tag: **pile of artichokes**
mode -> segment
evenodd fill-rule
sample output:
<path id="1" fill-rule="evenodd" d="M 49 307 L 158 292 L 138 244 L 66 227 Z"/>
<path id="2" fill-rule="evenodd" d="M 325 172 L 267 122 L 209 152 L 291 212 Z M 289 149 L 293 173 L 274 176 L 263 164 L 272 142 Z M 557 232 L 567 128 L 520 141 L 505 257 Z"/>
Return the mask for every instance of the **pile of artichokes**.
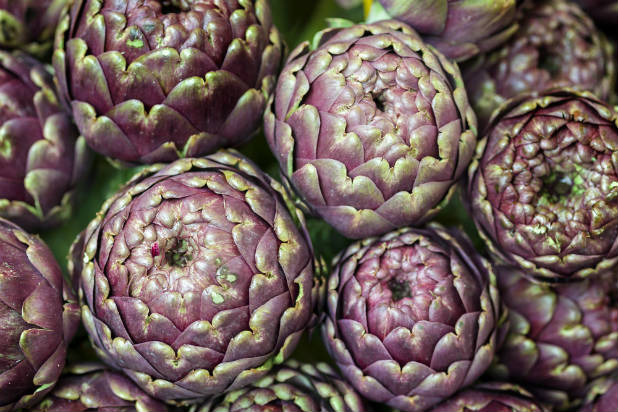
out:
<path id="1" fill-rule="evenodd" d="M 0 0 L 0 412 L 128 411 L 149 412 L 618 412 L 618 34 L 618 0 L 319 0 Z"/>

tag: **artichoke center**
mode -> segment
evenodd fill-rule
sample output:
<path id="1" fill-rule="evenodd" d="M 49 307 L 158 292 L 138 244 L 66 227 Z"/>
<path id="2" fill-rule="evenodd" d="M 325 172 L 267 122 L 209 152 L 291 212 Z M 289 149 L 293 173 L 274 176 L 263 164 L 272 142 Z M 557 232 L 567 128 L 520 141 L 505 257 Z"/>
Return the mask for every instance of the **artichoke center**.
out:
<path id="1" fill-rule="evenodd" d="M 194 249 L 188 240 L 184 239 L 176 239 L 173 243 L 172 247 L 168 249 L 165 253 L 165 257 L 167 264 L 173 267 L 183 268 L 187 266 L 193 260 L 194 254 Z"/>
<path id="2" fill-rule="evenodd" d="M 543 186 L 541 192 L 541 197 L 552 203 L 559 203 L 568 200 L 571 195 L 578 194 L 580 191 L 583 183 L 581 178 L 577 173 L 573 174 L 570 174 L 559 171 L 554 171 L 543 179 Z"/>
<path id="3" fill-rule="evenodd" d="M 186 1 L 178 0 L 169 0 L 162 2 L 161 13 L 165 15 L 166 14 L 177 14 L 190 11 L 190 8 Z"/>
<path id="4" fill-rule="evenodd" d="M 557 77 L 561 72 L 561 68 L 564 63 L 564 57 L 556 54 L 549 50 L 545 48 L 541 47 L 538 52 L 539 53 L 538 62 L 538 67 L 543 70 L 547 71 L 550 75 L 551 78 Z"/>
<path id="5" fill-rule="evenodd" d="M 409 281 L 405 280 L 400 280 L 396 278 L 393 278 L 388 281 L 387 285 L 391 292 L 393 301 L 397 302 L 404 298 L 412 296 Z"/>

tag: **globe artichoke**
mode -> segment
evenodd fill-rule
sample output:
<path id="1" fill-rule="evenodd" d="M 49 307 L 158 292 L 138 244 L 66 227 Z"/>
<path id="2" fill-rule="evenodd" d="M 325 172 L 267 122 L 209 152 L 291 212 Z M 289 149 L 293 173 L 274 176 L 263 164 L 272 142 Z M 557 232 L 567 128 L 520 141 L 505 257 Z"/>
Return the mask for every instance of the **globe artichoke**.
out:
<path id="1" fill-rule="evenodd" d="M 370 21 L 385 18 L 394 18 L 406 23 L 423 35 L 424 39 L 450 58 L 459 61 L 465 60 L 494 48 L 507 40 L 517 29 L 516 17 L 518 0 L 512 0 L 380 0 L 374 2 L 369 17 Z"/>
<path id="2" fill-rule="evenodd" d="M 69 0 L 0 0 L 0 49 L 11 49 L 18 48 L 40 57 L 46 57 L 52 48 L 54 35 L 62 9 L 67 4 Z"/>
<path id="3" fill-rule="evenodd" d="M 458 68 L 430 46 L 425 45 L 417 34 L 404 24 L 394 21 L 323 31 L 316 36 L 317 48 L 311 51 L 307 41 L 293 51 L 279 79 L 276 90 L 265 115 L 265 133 L 269 144 L 279 162 L 282 173 L 305 201 L 309 210 L 322 218 L 347 237 L 358 238 L 381 234 L 406 225 L 422 223 L 438 211 L 453 191 L 453 184 L 464 171 L 472 157 L 476 143 L 476 119 L 468 101 Z"/>
<path id="4" fill-rule="evenodd" d="M 497 377 L 526 386 L 540 398 L 554 405 L 556 410 L 564 410 L 577 405 L 586 394 L 586 386 L 592 379 L 609 374 L 618 369 L 618 301 L 609 296 L 615 286 L 606 275 L 578 282 L 556 285 L 540 284 L 526 278 L 523 271 L 509 266 L 498 266 L 498 283 L 502 298 L 509 311 L 509 328 L 505 342 L 497 354 L 496 363 L 491 372 Z"/>
<path id="5" fill-rule="evenodd" d="M 74 301 L 72 292 L 64 282 L 62 273 L 50 250 L 38 237 L 30 235 L 14 224 L 0 218 L 0 411 L 6 412 L 28 407 L 36 403 L 52 389 L 62 371 L 67 353 L 67 346 L 79 325 L 79 307 Z"/>
<path id="6" fill-rule="evenodd" d="M 618 262 L 618 145 L 618 113 L 588 93 L 580 93 L 570 90 L 561 90 L 535 96 L 521 96 L 506 103 L 495 115 L 484 138 L 479 145 L 479 157 L 471 164 L 468 194 L 474 218 L 481 233 L 486 238 L 491 251 L 501 259 L 520 266 L 528 273 L 547 280 L 567 280 L 582 279 L 611 267 Z"/>
<path id="7" fill-rule="evenodd" d="M 114 372 L 96 364 L 78 364 L 68 368 L 68 374 L 61 377 L 56 387 L 41 403 L 29 410 L 33 412 L 71 412 L 94 411 L 119 412 L 168 412 L 168 406 L 148 396 L 131 381 L 120 373 Z"/>
<path id="8" fill-rule="evenodd" d="M 267 99 L 272 90 L 282 57 L 282 45 L 278 31 L 272 24 L 270 7 L 267 0 L 191 0 L 144 0 L 126 1 L 108 0 L 96 1 L 74 0 L 69 12 L 59 25 L 54 63 L 64 97 L 70 102 L 76 122 L 82 135 L 94 150 L 124 163 L 151 163 L 211 153 L 220 147 L 234 146 L 248 139 L 259 126 Z"/>
<path id="9" fill-rule="evenodd" d="M 83 243 L 82 253 L 72 252 L 82 262 L 73 262 L 74 276 L 78 276 L 84 324 L 101 359 L 116 369 L 120 369 L 150 395 L 163 400 L 194 400 L 243 387 L 261 378 L 274 366 L 289 357 L 306 327 L 312 320 L 315 303 L 312 248 L 301 213 L 290 214 L 287 207 L 290 203 L 279 185 L 238 153 L 222 151 L 201 159 L 181 159 L 166 166 L 156 165 L 147 168 L 107 202 L 77 241 Z"/>
<path id="10" fill-rule="evenodd" d="M 198 412 L 241 412 L 245 411 L 258 412 L 362 412 L 367 411 L 360 397 L 349 384 L 342 380 L 330 366 L 324 363 L 311 364 L 301 364 L 291 359 L 284 365 L 250 386 L 229 393 L 219 398 L 212 399 L 200 408 Z"/>
<path id="11" fill-rule="evenodd" d="M 618 21 L 618 0 L 575 0 L 581 7 L 597 21 L 601 24 L 606 24 L 614 27 Z"/>
<path id="12" fill-rule="evenodd" d="M 585 402 L 579 412 L 605 412 L 618 410 L 618 376 L 614 376 L 613 378 L 608 377 L 597 379 L 589 385 Z"/>
<path id="13" fill-rule="evenodd" d="M 591 19 L 575 4 L 570 1 L 560 0 L 536 1 L 534 6 L 526 10 L 520 23 L 520 28 L 508 42 L 493 52 L 479 59 L 463 71 L 471 101 L 478 116 L 481 130 L 486 126 L 493 111 L 506 100 L 521 93 L 538 92 L 551 88 L 574 87 L 595 93 L 601 100 L 606 100 L 613 91 L 616 74 L 615 60 L 612 55 L 612 45 L 594 25 Z"/>
<path id="14" fill-rule="evenodd" d="M 366 398 L 409 412 L 423 411 L 453 395 L 456 391 L 475 382 L 491 364 L 495 352 L 497 329 L 501 315 L 498 294 L 491 266 L 474 250 L 461 233 L 434 226 L 428 229 L 404 228 L 378 238 L 371 238 L 353 244 L 337 257 L 328 284 L 327 315 L 322 331 L 327 349 L 347 380 Z"/>
<path id="15" fill-rule="evenodd" d="M 72 211 L 78 184 L 86 174 L 89 163 L 89 156 L 85 142 L 79 135 L 68 114 L 62 110 L 54 90 L 53 79 L 46 67 L 24 54 L 0 51 L 0 216 L 11 220 L 31 231 L 55 226 L 68 218 Z"/>
<path id="16" fill-rule="evenodd" d="M 478 384 L 455 395 L 446 401 L 431 409 L 431 412 L 544 412 L 549 411 L 528 392 L 523 388 L 513 384 L 498 382 L 488 383 Z"/>

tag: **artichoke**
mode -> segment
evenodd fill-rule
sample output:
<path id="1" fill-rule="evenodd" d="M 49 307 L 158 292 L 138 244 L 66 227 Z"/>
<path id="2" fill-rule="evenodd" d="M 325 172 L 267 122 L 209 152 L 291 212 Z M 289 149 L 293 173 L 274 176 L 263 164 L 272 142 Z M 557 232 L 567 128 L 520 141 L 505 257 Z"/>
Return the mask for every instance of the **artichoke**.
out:
<path id="1" fill-rule="evenodd" d="M 521 387 L 512 384 L 499 382 L 491 382 L 489 383 L 478 384 L 455 395 L 451 398 L 433 408 L 430 412 L 544 412 L 549 411 L 527 391 Z"/>
<path id="2" fill-rule="evenodd" d="M 259 126 L 265 106 L 275 82 L 282 58 L 282 44 L 278 31 L 272 24 L 270 7 L 267 0 L 174 0 L 168 1 L 146 0 L 125 1 L 109 0 L 94 1 L 74 0 L 69 13 L 61 21 L 57 34 L 54 61 L 60 87 L 66 100 L 70 102 L 78 128 L 90 146 L 98 152 L 125 163 L 151 163 L 207 154 L 219 148 L 237 145 L 249 138 Z"/>
<path id="3" fill-rule="evenodd" d="M 588 93 L 562 90 L 544 93 L 538 96 L 520 96 L 507 102 L 494 116 L 478 149 L 478 158 L 470 165 L 468 195 L 475 222 L 491 251 L 502 260 L 521 266 L 527 272 L 540 278 L 553 281 L 582 279 L 614 266 L 618 260 L 618 113 Z"/>
<path id="4" fill-rule="evenodd" d="M 258 380 L 273 367 L 289 357 L 309 323 L 313 321 L 313 309 L 316 302 L 312 246 L 301 213 L 291 214 L 287 207 L 290 203 L 279 185 L 237 152 L 221 151 L 201 159 L 180 159 L 168 165 L 155 165 L 147 168 L 107 202 L 79 238 L 73 252 L 73 276 L 78 276 L 83 321 L 98 354 L 109 365 L 124 372 L 150 395 L 163 400 L 189 401 L 240 388 Z"/>
<path id="5" fill-rule="evenodd" d="M 615 26 L 618 21 L 618 0 L 575 0 L 581 7 L 597 21 L 601 24 L 607 24 L 615 27 Z"/>
<path id="6" fill-rule="evenodd" d="M 516 17 L 518 0 L 379 0 L 374 3 L 369 19 L 393 18 L 406 23 L 423 35 L 424 39 L 450 58 L 459 61 L 465 60 L 492 49 L 506 41 L 517 29 Z"/>
<path id="7" fill-rule="evenodd" d="M 476 252 L 461 233 L 433 226 L 427 229 L 404 228 L 378 238 L 370 238 L 353 244 L 339 255 L 328 282 L 327 314 L 322 331 L 326 347 L 347 380 L 366 398 L 408 412 L 424 411 L 454 394 L 458 390 L 475 382 L 491 364 L 496 347 L 497 327 L 502 319 L 495 279 L 491 266 Z"/>
<path id="8" fill-rule="evenodd" d="M 126 377 L 119 373 L 108 370 L 98 364 L 78 364 L 67 368 L 68 375 L 62 376 L 53 391 L 39 404 L 29 411 L 36 412 L 71 412 L 94 411 L 119 412 L 167 412 L 169 407 L 147 395 Z"/>
<path id="9" fill-rule="evenodd" d="M 367 411 L 360 397 L 349 384 L 342 380 L 328 364 L 318 363 L 314 365 L 306 364 L 301 364 L 291 359 L 284 365 L 250 386 L 229 393 L 219 398 L 212 399 L 199 409 L 199 412 L 241 412 L 245 411 L 258 412 L 362 412 Z"/>
<path id="10" fill-rule="evenodd" d="M 55 95 L 52 75 L 42 64 L 22 53 L 0 51 L 0 216 L 12 220 L 24 228 L 33 231 L 58 225 L 70 216 L 75 200 L 77 187 L 87 171 L 90 157 L 84 140 L 80 137 L 68 114 L 64 112 Z"/>
<path id="11" fill-rule="evenodd" d="M 618 410 L 618 376 L 614 376 L 613 378 L 609 377 L 600 378 L 592 382 L 587 389 L 587 394 L 584 405 L 578 412 L 606 412 Z"/>
<path id="12" fill-rule="evenodd" d="M 493 375 L 501 379 L 519 383 L 527 387 L 541 399 L 556 406 L 556 410 L 564 410 L 577 405 L 586 394 L 586 385 L 595 378 L 607 375 L 618 369 L 618 301 L 610 297 L 614 287 L 608 274 L 578 282 L 555 285 L 538 283 L 526 278 L 524 272 L 511 266 L 497 266 L 498 283 L 503 301 L 509 311 L 508 332 L 505 342 L 497 354 L 496 363 L 492 368 Z"/>
<path id="13" fill-rule="evenodd" d="M 539 1 L 534 7 L 526 11 L 522 18 L 520 28 L 516 33 L 505 45 L 472 63 L 464 71 L 464 76 L 471 101 L 478 116 L 481 130 L 486 126 L 493 111 L 506 100 L 521 93 L 538 92 L 552 88 L 573 87 L 593 92 L 602 100 L 606 100 L 612 93 L 616 75 L 616 65 L 612 54 L 613 48 L 611 44 L 595 26 L 591 19 L 575 4 L 570 1 L 558 0 Z"/>
<path id="14" fill-rule="evenodd" d="M 67 353 L 67 346 L 79 324 L 79 308 L 73 297 L 72 291 L 64 282 L 61 270 L 47 246 L 37 237 L 30 235 L 14 224 L 0 218 L 0 411 L 5 412 L 16 410 L 34 405 L 53 388 L 64 366 Z"/>
<path id="15" fill-rule="evenodd" d="M 445 204 L 454 189 L 453 184 L 465 170 L 472 157 L 476 143 L 476 118 L 469 104 L 458 68 L 430 46 L 425 45 L 417 34 L 404 24 L 394 21 L 323 31 L 316 36 L 318 47 L 312 52 L 307 41 L 293 51 L 279 79 L 276 90 L 265 115 L 265 133 L 269 144 L 279 162 L 282 173 L 294 189 L 304 200 L 308 209 L 325 220 L 348 238 L 361 238 L 382 234 L 406 225 L 419 224 L 427 220 Z"/>
<path id="16" fill-rule="evenodd" d="M 0 0 L 0 49 L 20 49 L 43 58 L 51 51 L 55 32 L 62 10 L 69 0 Z"/>

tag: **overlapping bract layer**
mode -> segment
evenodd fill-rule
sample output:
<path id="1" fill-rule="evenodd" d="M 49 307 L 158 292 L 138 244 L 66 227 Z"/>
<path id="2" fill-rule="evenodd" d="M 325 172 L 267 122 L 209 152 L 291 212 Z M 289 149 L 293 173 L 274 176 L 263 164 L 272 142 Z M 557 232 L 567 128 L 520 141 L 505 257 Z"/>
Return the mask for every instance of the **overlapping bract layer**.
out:
<path id="1" fill-rule="evenodd" d="M 579 412 L 604 412 L 618 410 L 618 375 L 614 375 L 613 377 L 608 377 L 600 378 L 592 382 L 588 387 L 586 393 L 587 393 L 584 404 Z"/>
<path id="2" fill-rule="evenodd" d="M 80 276 L 79 282 L 84 324 L 99 355 L 106 363 L 124 372 L 149 394 L 163 400 L 196 399 L 245 386 L 265 375 L 272 366 L 288 358 L 312 318 L 315 304 L 312 249 L 301 214 L 290 215 L 279 184 L 260 171 L 254 164 L 234 151 L 221 151 L 205 158 L 179 160 L 170 164 L 149 167 L 106 203 L 81 237 L 84 253 L 73 251 L 74 259 L 83 256 L 83 262 L 74 262 L 75 275 Z"/>
<path id="3" fill-rule="evenodd" d="M 546 0 L 532 3 L 534 7 L 524 9 L 519 29 L 507 43 L 480 59 L 464 71 L 465 83 L 472 103 L 478 116 L 481 131 L 487 125 L 493 111 L 508 99 L 521 93 L 538 92 L 553 88 L 571 87 L 594 92 L 601 100 L 606 100 L 612 94 L 616 75 L 616 65 L 611 44 L 595 26 L 592 20 L 574 2 L 562 0 Z"/>
<path id="4" fill-rule="evenodd" d="M 386 21 L 373 24 L 359 25 L 344 29 L 328 30 L 319 34 L 320 44 L 312 52 L 308 43 L 303 43 L 293 51 L 279 79 L 274 97 L 265 115 L 265 133 L 270 146 L 279 162 L 282 172 L 310 209 L 347 237 L 358 238 L 381 234 L 411 224 L 419 224 L 431 217 L 451 192 L 453 184 L 464 171 L 472 157 L 476 143 L 476 119 L 468 101 L 458 68 L 430 46 L 404 24 L 394 21 Z"/>
<path id="5" fill-rule="evenodd" d="M 327 300 L 328 312 L 323 328 L 324 341 L 330 353 L 346 378 L 364 397 L 407 412 L 424 411 L 449 397 L 462 388 L 474 383 L 489 366 L 494 356 L 498 324 L 501 316 L 498 293 L 491 267 L 458 232 L 446 230 L 436 226 L 430 229 L 402 229 L 379 238 L 372 238 L 353 244 L 340 255 L 329 279 Z"/>
<path id="6" fill-rule="evenodd" d="M 130 380 L 122 374 L 106 369 L 100 365 L 94 364 L 80 364 L 67 367 L 67 374 L 62 376 L 54 389 L 41 403 L 29 410 L 33 412 L 79 412 L 94 411 L 117 412 L 167 412 L 168 408 L 165 404 L 152 398 L 145 393 Z"/>
<path id="7" fill-rule="evenodd" d="M 79 308 L 70 289 L 63 280 L 63 275 L 50 250 L 39 238 L 28 234 L 16 225 L 0 218 L 0 411 L 5 412 L 28 407 L 39 401 L 55 384 L 64 366 L 67 353 L 67 346 L 79 324 Z"/>
<path id="8" fill-rule="evenodd" d="M 46 67 L 24 54 L 19 52 L 11 53 L 0 51 L 0 216 L 11 220 L 30 231 L 58 225 L 69 217 L 73 208 L 78 184 L 86 174 L 90 160 L 86 145 L 73 124 L 68 113 L 64 112 L 57 99 L 51 74 Z"/>
<path id="9" fill-rule="evenodd" d="M 337 374 L 329 365 L 324 363 L 310 364 L 302 364 L 291 359 L 286 363 L 252 385 L 229 393 L 222 397 L 213 399 L 200 408 L 198 412 L 242 412 L 246 411 L 257 412 L 364 412 L 366 409 L 361 398 L 349 384 L 340 378 Z"/>
<path id="10" fill-rule="evenodd" d="M 588 277 L 613 266 L 618 260 L 618 113 L 589 94 L 563 90 L 543 94 L 537 97 L 521 96 L 504 105 L 495 116 L 479 146 L 479 157 L 470 165 L 470 181 L 468 189 L 473 215 L 480 233 L 486 238 L 492 252 L 501 259 L 518 265 L 538 277 L 550 280 L 573 280 Z"/>
<path id="11" fill-rule="evenodd" d="M 221 147 L 234 146 L 248 139 L 259 126 L 267 99 L 273 88 L 282 58 L 282 44 L 278 31 L 272 24 L 270 7 L 267 0 L 204 0 L 163 2 L 152 0 L 137 0 L 132 2 L 76 0 L 59 28 L 54 63 L 61 88 L 72 107 L 77 125 L 91 147 L 107 156 L 126 162 L 151 163 L 207 154 Z"/>
<path id="12" fill-rule="evenodd" d="M 387 13 L 393 18 L 403 21 L 422 34 L 424 39 L 450 58 L 461 61 L 492 49 L 504 42 L 517 30 L 516 16 L 517 0 L 400 0 L 379 0 Z"/>
<path id="13" fill-rule="evenodd" d="M 606 275 L 577 282 L 553 286 L 531 281 L 524 276 L 524 272 L 512 267 L 500 266 L 498 270 L 498 282 L 502 299 L 509 312 L 509 328 L 504 344 L 498 352 L 496 365 L 491 371 L 500 378 L 521 383 L 544 400 L 554 404 L 557 411 L 576 406 L 587 393 L 586 386 L 592 379 L 609 374 L 618 369 L 618 303 L 615 299 L 615 286 Z"/>

